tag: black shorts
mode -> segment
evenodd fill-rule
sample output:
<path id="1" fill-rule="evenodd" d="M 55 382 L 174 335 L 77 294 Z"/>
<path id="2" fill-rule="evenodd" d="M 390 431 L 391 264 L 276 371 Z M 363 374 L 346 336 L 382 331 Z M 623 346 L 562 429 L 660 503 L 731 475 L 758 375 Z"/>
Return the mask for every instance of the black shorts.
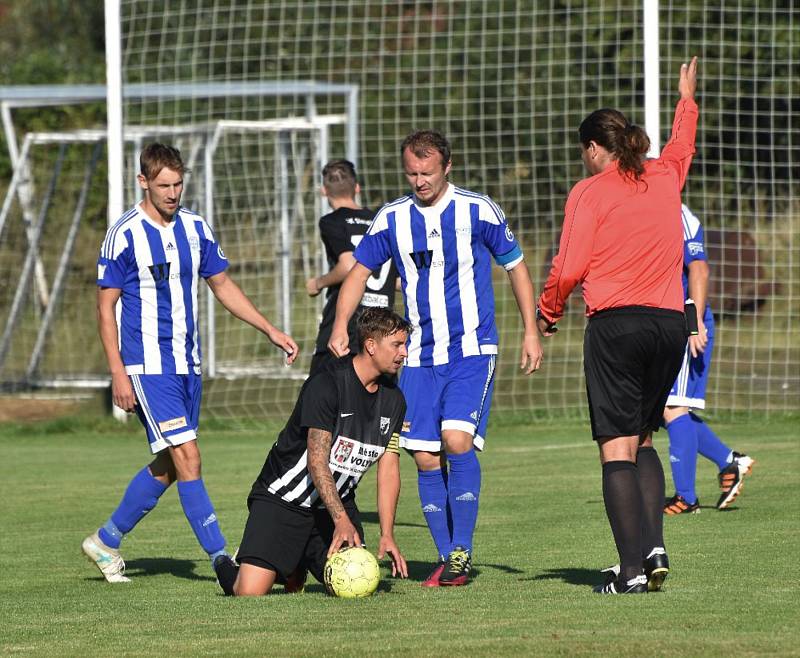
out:
<path id="1" fill-rule="evenodd" d="M 249 514 L 237 557 L 238 563 L 245 563 L 272 570 L 284 579 L 291 575 L 298 566 L 306 568 L 319 582 L 323 582 L 323 571 L 334 530 L 334 524 L 327 510 L 323 508 L 310 510 L 290 506 L 277 499 L 252 498 L 248 499 Z M 358 511 L 353 498 L 343 501 L 345 510 L 363 542 L 364 536 Z"/>
<path id="2" fill-rule="evenodd" d="M 584 365 L 592 431 L 594 440 L 610 437 L 640 435 L 659 429 L 667 398 L 681 366 L 688 334 L 683 313 L 666 309 L 632 306 L 607 310 L 595 314 L 589 319 L 584 338 Z"/>

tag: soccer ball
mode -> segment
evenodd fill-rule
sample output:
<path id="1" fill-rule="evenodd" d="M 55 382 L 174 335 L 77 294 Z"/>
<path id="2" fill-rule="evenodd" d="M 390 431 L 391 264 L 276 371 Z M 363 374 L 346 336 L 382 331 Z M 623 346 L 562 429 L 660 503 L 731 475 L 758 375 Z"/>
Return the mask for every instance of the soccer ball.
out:
<path id="1" fill-rule="evenodd" d="M 324 570 L 324 583 L 329 594 L 343 598 L 353 598 L 369 596 L 376 590 L 380 580 L 379 566 L 374 556 L 364 548 L 358 547 L 346 547 L 337 552 L 327 560 Z"/>

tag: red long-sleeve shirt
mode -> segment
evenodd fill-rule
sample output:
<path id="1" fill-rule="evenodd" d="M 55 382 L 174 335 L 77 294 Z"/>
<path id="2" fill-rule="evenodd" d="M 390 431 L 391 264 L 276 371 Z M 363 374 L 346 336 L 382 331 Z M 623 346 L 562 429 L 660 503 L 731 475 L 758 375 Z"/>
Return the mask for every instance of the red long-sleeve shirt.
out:
<path id="1" fill-rule="evenodd" d="M 646 161 L 644 174 L 638 182 L 620 174 L 616 161 L 600 173 L 580 181 L 572 189 L 567 200 L 560 244 L 538 304 L 542 315 L 551 322 L 556 322 L 563 316 L 566 299 L 579 282 L 582 286 L 587 315 L 606 309 L 633 305 L 684 310 L 681 276 L 683 260 L 683 237 L 681 219 L 681 192 L 693 157 L 698 110 L 693 99 L 682 99 L 677 104 L 671 137 L 658 159 Z"/>

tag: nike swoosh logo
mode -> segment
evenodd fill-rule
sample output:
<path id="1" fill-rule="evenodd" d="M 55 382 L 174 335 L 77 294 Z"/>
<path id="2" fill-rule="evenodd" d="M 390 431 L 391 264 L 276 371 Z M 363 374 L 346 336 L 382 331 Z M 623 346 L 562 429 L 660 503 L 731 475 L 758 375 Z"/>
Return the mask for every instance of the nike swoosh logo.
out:
<path id="1" fill-rule="evenodd" d="M 354 415 L 354 412 L 350 412 L 352 413 L 341 413 L 340 416 L 341 418 L 345 418 Z"/>

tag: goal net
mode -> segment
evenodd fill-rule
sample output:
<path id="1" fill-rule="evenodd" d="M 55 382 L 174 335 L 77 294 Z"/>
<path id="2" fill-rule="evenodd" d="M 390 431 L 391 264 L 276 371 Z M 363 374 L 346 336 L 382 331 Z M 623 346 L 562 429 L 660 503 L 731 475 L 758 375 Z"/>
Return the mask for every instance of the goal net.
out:
<path id="1" fill-rule="evenodd" d="M 211 85 L 316 83 L 358 89 L 357 95 L 328 91 L 251 95 L 125 95 L 125 127 L 179 127 L 347 114 L 347 100 L 357 98 L 357 112 L 345 124 L 357 130 L 357 155 L 345 128 L 259 132 L 232 130 L 219 135 L 212 180 L 205 177 L 207 143 L 187 135 L 173 135 L 194 170 L 184 201 L 210 216 L 241 287 L 276 324 L 288 327 L 302 349 L 297 363 L 288 370 L 262 336 L 214 305 L 205 340 L 207 357 L 206 410 L 219 417 L 286 415 L 312 354 L 320 303 L 305 296 L 303 279 L 323 269 L 316 223 L 322 208 L 317 192 L 322 141 L 328 157 L 357 157 L 363 202 L 374 209 L 406 192 L 397 146 L 410 130 L 432 127 L 443 131 L 453 143 L 453 183 L 489 195 L 502 207 L 522 245 L 538 292 L 558 240 L 567 191 L 584 175 L 577 148 L 577 127 L 584 116 L 598 107 L 617 107 L 642 126 L 645 122 L 644 9 L 641 0 L 548 3 L 514 0 L 414 0 L 410 2 L 205 0 L 167 4 L 153 0 L 121 0 L 124 86 L 157 89 Z M 706 226 L 712 269 L 710 300 L 718 320 L 707 404 L 712 411 L 759 413 L 796 412 L 800 395 L 800 201 L 798 197 L 800 89 L 800 9 L 791 4 L 737 0 L 717 6 L 681 0 L 658 2 L 658 67 L 660 143 L 669 136 L 679 64 L 695 53 L 700 57 L 700 120 L 696 155 L 683 199 Z M 504 273 L 496 271 L 497 318 L 501 334 L 494 416 L 586 416 L 582 365 L 583 303 L 573 297 L 557 336 L 545 343 L 544 369 L 530 378 L 519 373 L 520 320 Z M 135 142 L 130 141 L 126 168 L 132 204 Z M 79 322 L 89 322 L 93 313 L 84 308 Z"/>

